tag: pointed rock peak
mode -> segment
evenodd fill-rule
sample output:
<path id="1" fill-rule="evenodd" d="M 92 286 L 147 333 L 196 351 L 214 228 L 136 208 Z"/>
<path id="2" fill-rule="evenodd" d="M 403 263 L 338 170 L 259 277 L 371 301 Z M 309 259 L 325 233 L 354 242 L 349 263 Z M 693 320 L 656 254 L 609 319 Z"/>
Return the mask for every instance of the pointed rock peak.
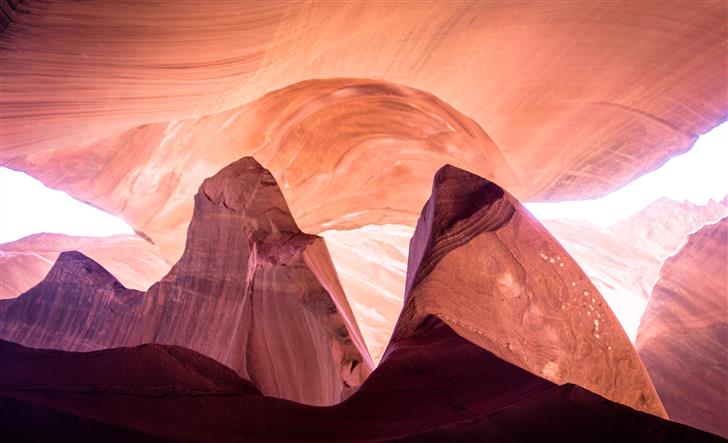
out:
<path id="1" fill-rule="evenodd" d="M 98 263 L 89 257 L 78 251 L 67 251 L 61 253 L 44 280 L 57 280 L 63 275 L 71 275 L 79 279 L 89 278 L 104 279 L 117 283 L 121 287 L 123 287 L 114 276 Z"/>
<path id="2" fill-rule="evenodd" d="M 471 217 L 484 209 L 489 209 L 504 196 L 504 191 L 496 184 L 476 175 L 448 164 L 439 169 L 434 178 L 432 196 L 430 205 L 435 217 L 433 221 L 433 234 L 442 235 L 447 231 L 456 227 L 458 222 Z M 509 219 L 504 213 L 504 217 L 495 217 L 500 225 Z M 512 216 L 512 210 L 505 213 Z M 506 207 L 512 208 L 512 204 L 507 204 Z"/>
<path id="3" fill-rule="evenodd" d="M 211 177 L 205 180 L 201 186 L 196 201 L 195 215 L 198 215 L 200 204 L 199 197 L 203 196 L 211 202 L 237 214 L 241 217 L 256 221 L 253 226 L 257 230 L 263 230 L 269 232 L 287 232 L 300 233 L 299 229 L 291 214 L 285 199 L 272 174 L 264 168 L 252 157 L 244 157 L 227 166 Z"/>
<path id="4" fill-rule="evenodd" d="M 330 405 L 341 401 L 360 385 L 372 369 L 371 360 L 322 238 L 302 233 L 295 224 L 281 192 L 271 174 L 250 157 L 233 163 L 203 183 L 195 199 L 195 207 L 183 255 L 168 274 L 145 293 L 125 289 L 97 263 L 78 252 L 64 253 L 45 282 L 8 303 L 0 303 L 0 337 L 36 347 L 86 351 L 103 347 L 128 346 L 149 342 L 179 345 L 202 353 L 226 365 L 253 382 L 266 394 L 316 405 Z"/>
<path id="5" fill-rule="evenodd" d="M 407 288 L 415 284 L 427 275 L 442 257 L 452 250 L 458 247 L 484 231 L 493 231 L 509 221 L 515 211 L 514 206 L 503 189 L 496 184 L 469 172 L 447 164 L 438 170 L 433 180 L 432 194 L 423 209 L 410 245 L 407 281 Z M 427 255 L 431 257 L 430 261 L 422 264 L 422 258 Z M 420 247 L 414 248 L 415 243 Z"/>
<path id="6" fill-rule="evenodd" d="M 392 350 L 401 341 L 416 335 L 428 318 L 434 316 L 442 320 L 462 337 L 511 363 L 558 384 L 572 383 L 639 410 L 665 416 L 664 409 L 634 348 L 605 301 L 577 264 L 543 226 L 526 211 L 514 197 L 492 182 L 451 166 L 445 166 L 435 175 L 432 194 L 424 207 L 411 242 L 404 307 L 390 343 Z M 382 361 L 386 361 L 390 352 L 389 347 Z"/>

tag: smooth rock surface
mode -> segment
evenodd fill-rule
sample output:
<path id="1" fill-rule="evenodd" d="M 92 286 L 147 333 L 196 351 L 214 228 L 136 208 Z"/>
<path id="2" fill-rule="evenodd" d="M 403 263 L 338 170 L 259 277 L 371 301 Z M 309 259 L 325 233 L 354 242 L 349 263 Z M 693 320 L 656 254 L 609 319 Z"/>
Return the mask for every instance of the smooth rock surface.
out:
<path id="1" fill-rule="evenodd" d="M 652 292 L 639 329 L 636 346 L 671 419 L 721 435 L 728 438 L 728 217 L 705 226 L 691 235 L 677 253 L 667 259 L 660 270 L 660 277 Z"/>
<path id="2" fill-rule="evenodd" d="M 152 239 L 168 260 L 175 262 L 182 253 L 186 231 L 193 209 L 193 197 L 202 181 L 226 165 L 246 155 L 254 156 L 278 180 L 295 219 L 305 231 L 318 233 L 324 230 L 356 228 L 366 224 L 403 223 L 414 225 L 420 208 L 427 198 L 432 175 L 442 164 L 453 163 L 517 190 L 518 181 L 501 150 L 477 123 L 429 93 L 384 81 L 359 79 L 329 79 L 305 81 L 267 94 L 239 108 L 205 117 L 146 124 L 90 142 L 18 156 L 6 148 L 3 163 L 11 168 L 24 171 L 51 186 L 120 216 L 138 231 Z"/>
<path id="3" fill-rule="evenodd" d="M 19 2 L 3 1 L 2 33 L 4 162 L 43 151 L 63 149 L 70 155 L 75 149 L 133 127 L 158 122 L 172 122 L 224 112 L 301 81 L 347 77 L 382 79 L 430 93 L 476 121 L 497 143 L 507 161 L 523 180 L 521 191 L 508 186 L 519 199 L 571 199 L 597 196 L 622 185 L 690 146 L 696 137 L 726 119 L 726 51 L 728 12 L 720 1 L 573 4 L 568 2 L 406 3 L 357 3 L 225 2 L 212 9 L 205 1 L 172 6 L 164 0 L 117 4 L 99 0 L 69 5 L 65 1 Z M 409 97 L 402 105 L 380 109 L 374 124 L 416 124 L 400 117 L 417 113 L 422 103 Z M 338 118 L 318 120 L 318 130 L 311 135 L 301 131 L 294 136 L 306 139 L 329 137 L 339 119 L 345 121 L 362 110 L 339 106 L 331 110 Z M 75 174 L 104 162 L 87 154 L 88 159 L 72 166 Z M 149 157 L 132 142 L 127 147 L 136 154 L 133 163 L 145 164 Z M 237 151 L 212 167 L 214 171 L 247 153 Z M 379 93 L 359 90 L 364 109 Z M 421 153 L 418 169 L 432 160 L 420 146 L 409 148 Z M 216 145 L 215 150 L 255 149 L 251 146 Z M 292 198 L 287 194 L 297 220 L 309 231 Z M 174 163 L 184 161 L 190 153 L 179 150 Z M 285 172 L 263 162 L 278 179 Z M 483 147 L 471 144 L 467 149 L 476 156 Z M 341 216 L 363 208 L 342 208 Z M 412 192 L 427 192 L 427 181 Z M 396 180 L 395 171 L 385 171 L 389 180 Z M 375 164 L 386 167 L 390 160 L 386 157 Z M 490 166 L 479 162 L 473 173 Z M 273 131 L 265 139 L 283 135 Z"/>
<path id="4" fill-rule="evenodd" d="M 98 0 L 69 5 L 65 2 L 0 2 L 1 41 L 3 154 L 0 162 L 119 216 L 156 243 L 170 264 L 182 255 L 194 195 L 201 180 L 244 155 L 254 155 L 279 181 L 292 213 L 304 231 L 317 234 L 399 223 L 412 228 L 429 191 L 431 175 L 443 164 L 450 163 L 497 182 L 522 201 L 576 199 L 604 195 L 689 148 L 697 137 L 728 118 L 726 49 L 728 12 L 719 1 L 614 4 L 610 3 L 514 2 L 393 4 L 344 2 L 332 4 L 226 2 L 211 9 L 205 2 L 173 6 L 162 0 L 133 4 L 111 4 Z M 371 287 L 382 296 L 351 292 L 357 319 L 371 318 L 363 333 L 378 340 L 372 351 L 379 356 L 396 314 L 376 311 L 395 302 L 388 289 L 404 285 L 379 264 L 393 257 L 381 257 L 368 264 L 356 260 L 357 269 L 343 270 L 352 287 Z M 349 246 L 346 242 L 329 245 L 333 257 L 346 256 Z M 358 275 L 376 275 L 386 273 L 384 284 Z"/>
<path id="5" fill-rule="evenodd" d="M 114 6 L 99 0 L 70 5 L 65 2 L 5 2 L 0 59 L 3 66 L 3 165 L 23 170 L 47 183 L 119 216 L 155 241 L 168 261 L 176 262 L 182 251 L 194 193 L 202 179 L 244 155 L 254 155 L 279 180 L 294 216 L 304 230 L 311 233 L 386 223 L 413 224 L 428 192 L 431 174 L 446 162 L 496 181 L 521 200 L 591 198 L 616 188 L 688 148 L 696 138 L 728 117 L 725 75 L 728 10 L 714 1 L 633 4 L 542 2 L 521 5 L 510 2 L 397 4 L 338 3 L 329 7 L 321 4 L 227 2 L 212 9 L 202 2 L 172 7 L 164 0 Z"/>
<path id="6" fill-rule="evenodd" d="M 62 253 L 45 280 L 19 298 L 0 302 L 0 336 L 29 346 L 70 350 L 90 350 L 152 342 L 183 345 L 220 361 L 255 383 L 265 394 L 320 405 L 338 403 L 363 381 L 373 366 L 322 239 L 301 232 L 288 211 L 285 201 L 272 176 L 252 158 L 243 158 L 225 168 L 202 184 L 196 198 L 195 214 L 189 228 L 187 246 L 181 259 L 163 279 L 144 293 L 127 289 L 97 263 L 77 252 Z"/>
<path id="7" fill-rule="evenodd" d="M 402 335 L 411 334 L 426 317 L 435 316 L 450 326 L 455 332 L 502 359 L 559 384 L 572 383 L 630 407 L 665 417 L 665 412 L 650 380 L 632 345 L 616 318 L 594 286 L 576 263 L 543 226 L 526 211 L 517 200 L 495 184 L 463 170 L 446 165 L 435 175 L 431 196 L 424 208 L 411 241 L 403 312 L 393 334 L 393 343 Z"/>

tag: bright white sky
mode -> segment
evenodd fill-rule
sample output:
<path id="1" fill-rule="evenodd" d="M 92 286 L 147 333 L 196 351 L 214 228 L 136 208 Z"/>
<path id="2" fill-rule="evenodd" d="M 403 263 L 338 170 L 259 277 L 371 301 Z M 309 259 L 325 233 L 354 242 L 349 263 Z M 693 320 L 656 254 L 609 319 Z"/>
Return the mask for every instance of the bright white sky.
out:
<path id="1" fill-rule="evenodd" d="M 667 197 L 676 201 L 688 200 L 696 204 L 705 204 L 709 199 L 720 200 L 728 193 L 728 121 L 700 137 L 691 150 L 682 155 L 674 157 L 658 169 L 642 176 L 620 189 L 599 199 L 578 201 L 567 201 L 555 203 L 525 203 L 528 210 L 539 219 L 543 220 L 560 218 L 586 220 L 602 226 L 607 226 L 633 215 L 661 197 Z"/>
<path id="2" fill-rule="evenodd" d="M 48 188 L 35 179 L 23 173 L 4 168 L 0 168 L 0 226 L 0 243 L 12 241 L 34 233 L 47 232 L 81 236 L 105 236 L 122 233 L 133 233 L 134 231 L 121 219 L 74 199 L 64 192 Z"/>
<path id="3" fill-rule="evenodd" d="M 728 192 L 728 123 L 724 123 L 700 138 L 688 153 L 673 158 L 660 168 L 639 178 L 626 186 L 600 199 L 557 203 L 529 203 L 525 205 L 538 219 L 552 219 L 559 218 L 587 220 L 604 226 L 628 217 L 663 196 L 677 200 L 689 200 L 697 204 L 704 204 L 708 199 L 721 200 Z M 0 243 L 12 241 L 34 233 L 50 232 L 84 236 L 103 236 L 122 233 L 133 233 L 132 229 L 120 219 L 76 200 L 60 191 L 50 189 L 25 174 L 0 167 Z"/>

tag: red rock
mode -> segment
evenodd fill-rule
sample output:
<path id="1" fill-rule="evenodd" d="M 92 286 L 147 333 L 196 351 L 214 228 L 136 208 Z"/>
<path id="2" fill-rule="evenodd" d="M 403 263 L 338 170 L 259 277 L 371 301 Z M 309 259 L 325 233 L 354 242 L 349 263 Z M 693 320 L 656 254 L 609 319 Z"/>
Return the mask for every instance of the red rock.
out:
<path id="1" fill-rule="evenodd" d="M 126 289 L 98 264 L 79 253 L 63 253 L 46 278 L 40 284 L 16 299 L 0 302 L 0 336 L 29 346 L 70 350 L 89 350 L 151 342 L 183 345 L 218 360 L 252 381 L 266 394 L 320 405 L 336 403 L 349 395 L 352 388 L 358 386 L 371 370 L 372 364 L 322 239 L 299 231 L 272 176 L 251 158 L 244 158 L 230 165 L 203 183 L 195 199 L 196 205 L 184 255 L 168 274 L 145 293 Z"/>
<path id="2" fill-rule="evenodd" d="M 564 249 L 509 195 L 495 184 L 448 165 L 436 174 L 432 194 L 411 241 L 405 307 L 391 343 L 415 329 L 425 316 L 436 315 L 467 339 L 503 359 L 557 383 L 574 383 L 620 403 L 663 416 L 661 404 L 632 346 L 601 296 Z M 283 356 L 289 367 L 286 375 L 277 362 L 272 371 L 269 359 L 258 365 L 240 361 L 243 350 L 256 357 L 272 349 L 287 349 L 294 331 L 305 331 L 304 338 L 328 335 L 308 332 L 308 323 L 321 323 L 328 310 L 321 309 L 299 324 L 269 313 L 295 312 L 301 297 L 292 297 L 293 304 L 257 311 L 261 303 L 271 303 L 272 297 L 252 302 L 252 318 L 238 294 L 250 286 L 244 273 L 233 272 L 263 262 L 287 263 L 315 238 L 301 234 L 290 215 L 274 208 L 285 208 L 285 201 L 271 178 L 253 160 L 240 160 L 202 184 L 184 256 L 168 275 L 123 313 L 137 319 L 113 323 L 103 328 L 92 328 L 96 336 L 90 340 L 79 333 L 53 334 L 64 326 L 65 314 L 47 326 L 57 341 L 49 342 L 35 315 L 44 318 L 93 303 L 56 303 L 32 306 L 29 300 L 40 300 L 54 290 L 41 287 L 36 295 L 27 294 L 6 311 L 5 338 L 35 346 L 68 349 L 89 349 L 148 342 L 179 343 L 201 351 L 251 378 L 265 392 L 295 399 L 303 396 L 291 387 L 282 388 L 286 376 L 306 372 L 303 361 Z M 309 401 L 318 404 L 335 403 L 338 384 L 358 386 L 366 372 L 349 375 L 348 370 L 370 368 L 355 351 L 360 349 L 343 339 L 345 352 L 324 359 L 341 363 L 319 369 L 322 380 L 334 380 L 335 387 L 327 387 L 326 401 Z M 266 281 L 287 281 L 292 289 L 313 277 L 310 272 L 279 276 L 274 266 L 261 284 L 254 278 L 252 287 L 267 295 Z M 352 331 L 353 316 L 340 309 L 352 323 L 341 322 L 336 315 L 329 331 Z M 212 292 L 234 300 L 224 304 L 206 302 Z M 69 323 L 77 325 L 89 324 L 83 311 Z M 210 343 L 243 343 L 239 346 L 210 347 Z M 251 321 L 258 325 L 261 334 L 248 332 Z M 25 325 L 16 326 L 17 319 L 32 317 Z M 305 344 L 295 344 L 290 349 L 303 350 Z M 52 288 L 60 278 L 48 280 Z M 320 350 L 300 355 L 320 355 Z M 80 343 L 89 343 L 97 347 L 86 348 Z M 418 303 L 410 301 L 416 291 Z M 114 306 L 103 300 L 101 307 Z"/>
<path id="3" fill-rule="evenodd" d="M 435 176 L 432 194 L 424 208 L 411 242 L 403 312 L 395 329 L 392 341 L 396 342 L 399 336 L 411 334 L 427 316 L 435 316 L 450 326 L 456 333 L 502 359 L 559 384 L 572 383 L 639 410 L 665 416 L 664 410 L 650 380 L 635 351 L 616 318 L 594 286 L 574 261 L 544 227 L 529 214 L 516 200 L 496 184 L 451 166 L 444 166 Z"/>
<path id="4" fill-rule="evenodd" d="M 728 439 L 728 217 L 717 222 L 706 225 L 691 235 L 677 253 L 667 259 L 662 266 L 659 279 L 652 291 L 637 337 L 637 348 L 671 419 L 721 435 Z"/>
<path id="5" fill-rule="evenodd" d="M 602 295 L 633 343 L 651 290 L 657 278 L 661 262 L 675 251 L 686 235 L 708 222 L 715 221 L 728 214 L 728 206 L 723 202 L 708 201 L 704 206 L 662 198 L 628 219 L 614 225 L 603 227 L 581 220 L 540 220 L 583 270 Z M 361 228 L 349 230 L 330 230 L 320 233 L 325 238 L 341 281 L 373 358 L 378 361 L 388 341 L 402 306 L 409 241 L 414 229 L 405 225 L 368 225 Z"/>
<path id="6" fill-rule="evenodd" d="M 381 364 L 350 398 L 331 407 L 317 408 L 266 396 L 214 361 L 183 350 L 155 345 L 131 349 L 114 349 L 85 354 L 25 349 L 5 342 L 0 349 L 0 405 L 11 412 L 0 416 L 4 430 L 26 437 L 52 432 L 95 438 L 187 439 L 204 441 L 251 440 L 374 440 L 405 439 L 437 441 L 458 439 L 516 441 L 553 436 L 559 440 L 600 441 L 659 439 L 718 441 L 715 437 L 612 402 L 571 383 L 588 384 L 621 402 L 659 413 L 660 405 L 632 347 L 606 307 L 593 310 L 605 320 L 601 334 L 613 341 L 605 353 L 581 319 L 551 305 L 558 301 L 574 302 L 571 287 L 553 275 L 587 280 L 550 235 L 522 209 L 516 200 L 495 184 L 448 165 L 437 173 L 432 194 L 412 239 L 405 305 Z M 256 162 L 241 160 L 202 185 L 187 250 L 200 253 L 196 238 L 230 233 L 229 220 L 207 207 L 220 203 L 235 215 L 250 214 L 257 234 L 278 231 L 269 227 L 289 227 L 285 212 L 265 210 L 258 214 L 257 200 L 224 185 L 240 181 L 250 185 L 246 167 L 261 171 Z M 187 254 L 171 273 L 177 280 L 202 281 L 209 271 L 197 254 Z M 54 269 L 76 262 L 100 284 L 112 277 L 78 253 L 65 253 Z M 258 191 L 268 202 L 277 200 L 270 176 L 258 173 Z M 523 271 L 507 285 L 503 278 L 503 268 L 517 266 Z M 535 376 L 533 368 L 544 356 L 556 361 Z M 233 253 L 215 266 L 239 259 Z M 517 283 L 525 288 L 518 293 L 512 290 Z M 542 288 L 536 296 L 532 280 Z M 522 308 L 519 296 L 530 302 Z M 183 273 L 186 266 L 198 274 Z M 297 245 L 287 236 L 291 250 Z M 255 247 L 254 252 L 275 250 Z M 547 254 L 557 254 L 552 263 Z M 292 274 L 292 284 L 301 276 Z"/>
<path id="7" fill-rule="evenodd" d="M 6 437 L 35 440 L 72 438 L 76 441 L 182 440 L 203 441 L 386 441 L 402 439 L 412 441 L 534 441 L 546 438 L 558 441 L 723 441 L 715 436 L 629 408 L 572 385 L 558 386 L 508 363 L 455 334 L 444 322 L 431 317 L 413 335 L 400 337 L 372 376 L 347 401 L 330 407 L 313 407 L 258 394 L 253 386 L 213 360 L 177 347 L 154 345 L 81 353 L 28 349 L 0 340 L 0 424 Z"/>
<path id="8" fill-rule="evenodd" d="M 689 201 L 677 201 L 662 197 L 635 215 L 619 222 L 614 225 L 613 230 L 624 234 L 637 246 L 657 256 L 661 261 L 673 254 L 681 247 L 685 240 L 687 235 L 697 230 L 707 223 L 715 222 L 728 215 L 728 196 L 721 201 L 708 200 L 704 205 L 695 204 Z"/>
<path id="9" fill-rule="evenodd" d="M 153 240 L 169 263 L 177 262 L 183 250 L 187 227 L 192 214 L 194 194 L 201 180 L 244 155 L 254 155 L 280 182 L 294 218 L 307 233 L 355 229 L 363 225 L 395 223 L 413 226 L 427 196 L 432 175 L 444 163 L 454 164 L 498 183 L 521 198 L 532 198 L 543 191 L 545 181 L 564 192 L 583 177 L 592 178 L 579 189 L 595 189 L 600 181 L 613 181 L 615 169 L 634 168 L 637 162 L 622 163 L 624 158 L 647 159 L 659 150 L 642 151 L 647 142 L 630 147 L 625 157 L 612 158 L 612 145 L 600 152 L 583 140 L 568 153 L 545 150 L 543 144 L 530 145 L 531 140 L 519 140 L 518 149 L 507 150 L 475 121 L 425 91 L 383 81 L 352 79 L 311 80 L 273 91 L 249 103 L 221 113 L 192 118 L 149 123 L 85 142 L 31 153 L 5 150 L 5 164 L 33 175 L 45 183 L 118 215 Z M 397 287 L 396 292 L 378 291 L 380 282 L 373 277 L 346 285 L 357 316 L 377 355 L 384 346 L 400 307 L 396 306 L 383 315 L 387 322 L 367 318 L 366 313 L 381 306 L 391 305 L 401 294 L 402 276 L 397 282 L 384 282 L 387 287 Z M 347 259 L 334 262 L 342 274 L 361 273 L 368 276 L 389 272 L 375 261 L 347 269 Z M 624 287 L 604 292 L 615 299 L 625 299 L 624 290 L 641 290 L 642 276 L 629 276 Z M 329 244 L 333 257 L 347 256 L 345 245 Z M 639 311 L 632 318 L 630 334 L 633 338 L 639 316 Z M 603 281 L 615 278 L 597 270 Z M 531 148 L 527 153 L 520 150 L 527 142 Z M 566 168 L 573 156 L 579 163 Z M 585 158 L 602 168 L 587 166 Z M 661 127 L 655 137 L 667 136 Z M 375 290 L 356 290 L 360 284 Z M 561 160 L 552 160 L 559 153 Z"/>
<path id="10" fill-rule="evenodd" d="M 81 252 L 100 264 L 118 279 L 126 287 L 145 291 L 169 271 L 170 266 L 161 256 L 157 247 L 138 236 L 128 235 L 119 235 L 104 237 L 85 237 L 69 236 L 61 234 L 42 233 L 32 235 L 12 242 L 0 244 L 0 266 L 2 273 L 0 280 L 0 299 L 17 297 L 39 283 L 51 268 L 61 252 L 74 250 Z"/>
<path id="11" fill-rule="evenodd" d="M 394 326 L 402 308 L 409 245 L 414 229 L 408 226 L 398 225 L 371 225 L 354 230 L 332 230 L 321 232 L 330 251 L 340 280 L 374 361 L 379 362 L 392 334 Z"/>
<path id="12" fill-rule="evenodd" d="M 154 240 L 171 264 L 182 254 L 194 196 L 201 180 L 243 155 L 254 155 L 280 183 L 295 218 L 306 233 L 398 222 L 412 227 L 429 191 L 431 174 L 445 162 L 498 182 L 522 201 L 571 199 L 601 196 L 690 147 L 698 136 L 726 120 L 726 10 L 720 2 L 629 3 L 514 2 L 394 4 L 345 2 L 332 7 L 314 3 L 259 4 L 226 2 L 211 9 L 203 3 L 174 7 L 160 1 L 118 5 L 99 0 L 73 4 L 0 2 L 3 31 L 0 54 L 3 71 L 3 153 L 0 164 L 25 171 L 52 186 L 119 216 Z M 387 288 L 402 286 L 385 267 L 358 262 L 346 275 L 386 273 L 386 282 L 350 280 L 352 304 L 365 333 L 379 354 L 399 309 L 366 317 L 380 305 L 393 306 L 402 293 Z M 355 288 L 373 286 L 377 294 Z M 334 257 L 347 253 L 330 248 Z"/>
<path id="13" fill-rule="evenodd" d="M 602 294 L 633 342 L 650 293 L 657 280 L 661 264 L 668 257 L 677 251 L 686 236 L 706 223 L 712 222 L 728 215 L 728 205 L 710 200 L 705 205 L 697 205 L 687 201 L 676 201 L 662 197 L 634 215 L 611 226 L 601 227 L 585 221 L 565 220 L 548 220 L 542 221 L 547 228 L 559 241 L 585 272 Z"/>
<path id="14" fill-rule="evenodd" d="M 514 169 L 523 189 L 517 198 L 574 199 L 592 197 L 616 188 L 691 146 L 695 138 L 726 119 L 726 10 L 720 1 L 613 4 L 609 2 L 518 2 L 393 4 L 348 2 L 335 5 L 284 2 L 267 4 L 224 2 L 211 9 L 205 2 L 175 7 L 161 1 L 122 5 L 99 0 L 77 3 L 2 3 L 5 26 L 2 43 L 4 158 L 40 154 L 52 150 L 71 151 L 130 128 L 157 122 L 169 122 L 170 137 L 187 131 L 173 122 L 225 112 L 272 92 L 308 80 L 347 77 L 383 79 L 433 94 L 486 129 L 506 158 L 507 166 Z M 344 155 L 328 157 L 337 170 L 325 173 L 330 177 L 349 175 L 362 157 L 374 160 L 368 176 L 385 175 L 368 183 L 371 188 L 409 182 L 410 193 L 427 193 L 430 174 L 443 163 L 437 158 L 458 146 L 477 156 L 483 144 L 433 143 L 467 131 L 450 123 L 449 108 L 434 114 L 426 101 L 406 99 L 400 106 L 369 107 L 401 87 L 389 84 L 385 90 L 358 88 L 355 107 L 330 95 L 330 116 L 308 114 L 319 97 L 309 96 L 302 107 L 288 99 L 271 116 L 284 124 L 280 131 L 264 133 L 258 145 L 218 144 L 194 158 L 195 166 L 212 168 L 201 175 L 181 165 L 193 152 L 173 149 L 171 176 L 162 179 L 169 187 L 148 186 L 155 173 L 142 174 L 126 192 L 140 196 L 145 188 L 158 192 L 157 200 L 171 201 L 175 178 L 185 183 L 187 174 L 197 175 L 189 192 L 193 193 L 201 179 L 248 152 L 236 151 L 220 162 L 221 151 L 254 149 L 279 136 L 302 141 L 319 153 L 341 149 Z M 110 160 L 109 151 L 99 150 L 58 164 L 72 175 L 108 162 L 115 172 L 129 164 Z M 428 141 L 414 137 L 375 139 L 380 127 L 439 128 Z M 151 154 L 129 139 L 130 164 L 141 165 L 167 155 L 161 142 Z M 352 189 L 361 185 L 350 180 L 348 190 L 330 189 L 331 194 L 352 203 L 338 214 L 355 216 L 361 205 Z M 417 159 L 404 165 L 429 172 L 417 181 L 389 166 L 408 150 Z M 325 143 L 342 132 L 359 133 L 373 142 L 347 146 Z M 306 125 L 287 125 L 288 107 L 294 107 Z M 106 185 L 120 176 L 91 174 L 87 179 Z M 402 206 L 383 211 L 382 217 L 393 217 L 410 204 L 404 196 Z M 297 204 L 287 195 L 302 228 L 314 233 L 295 208 Z M 150 196 L 145 215 L 153 215 L 159 206 Z M 293 172 L 306 162 L 287 155 Z M 278 180 L 284 172 L 264 162 Z M 108 197 L 95 186 L 94 202 Z M 414 213 L 424 200 L 414 202 Z M 215 137 L 209 130 L 202 140 Z M 470 168 L 487 168 L 482 162 Z M 366 125 L 351 124 L 361 118 Z M 316 179 L 302 186 L 315 186 Z"/>

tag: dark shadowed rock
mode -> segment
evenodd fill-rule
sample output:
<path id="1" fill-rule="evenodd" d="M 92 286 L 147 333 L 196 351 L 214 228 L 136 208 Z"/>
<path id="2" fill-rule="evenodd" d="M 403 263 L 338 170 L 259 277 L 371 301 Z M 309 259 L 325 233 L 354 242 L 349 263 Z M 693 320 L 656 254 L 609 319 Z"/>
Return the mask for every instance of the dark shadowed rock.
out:
<path id="1" fill-rule="evenodd" d="M 574 385 L 556 385 L 506 362 L 454 333 L 443 321 L 431 316 L 412 334 L 393 343 L 385 360 L 347 401 L 330 407 L 316 407 L 260 395 L 252 385 L 215 361 L 184 349 L 159 345 L 111 349 L 84 354 L 24 348 L 0 341 L 0 423 L 4 436 L 25 441 L 72 439 L 76 441 L 298 441 L 487 441 L 520 442 L 525 441 L 602 442 L 685 441 L 698 442 L 723 441 L 716 436 L 615 403 Z"/>

